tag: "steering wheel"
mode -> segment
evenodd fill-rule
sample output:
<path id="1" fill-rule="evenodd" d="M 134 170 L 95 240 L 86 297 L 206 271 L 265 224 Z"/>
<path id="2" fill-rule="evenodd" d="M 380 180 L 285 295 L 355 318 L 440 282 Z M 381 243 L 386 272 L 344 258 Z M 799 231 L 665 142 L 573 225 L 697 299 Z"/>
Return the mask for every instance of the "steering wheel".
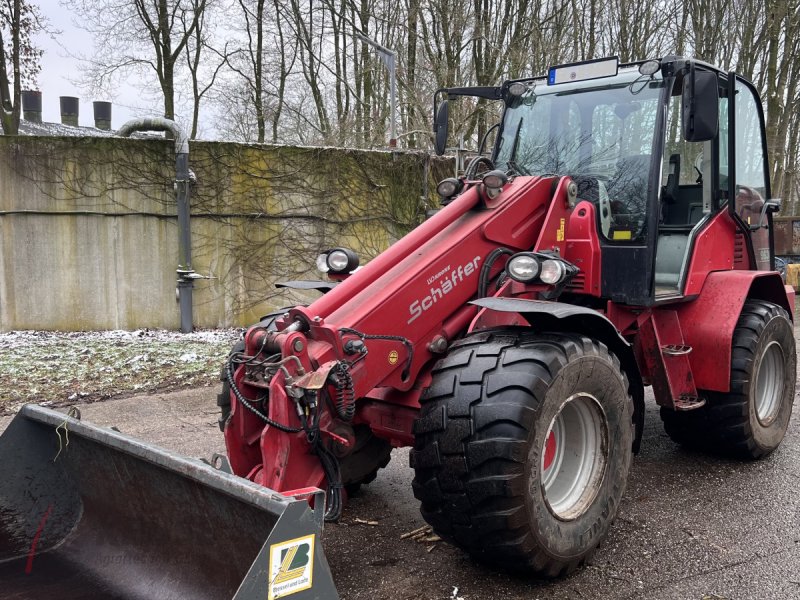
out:
<path id="1" fill-rule="evenodd" d="M 472 158 L 465 170 L 464 174 L 465 180 L 473 180 L 477 177 L 477 173 L 480 166 L 484 165 L 487 171 L 494 170 L 494 163 L 487 157 L 479 155 Z"/>

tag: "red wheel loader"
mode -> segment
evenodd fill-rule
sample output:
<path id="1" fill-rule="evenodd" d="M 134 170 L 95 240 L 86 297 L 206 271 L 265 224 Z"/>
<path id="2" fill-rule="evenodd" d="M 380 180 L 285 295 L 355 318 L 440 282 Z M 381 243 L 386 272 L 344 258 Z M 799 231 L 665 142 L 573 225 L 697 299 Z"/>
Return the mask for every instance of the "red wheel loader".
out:
<path id="1" fill-rule="evenodd" d="M 410 446 L 414 493 L 434 531 L 479 559 L 508 569 L 552 577 L 569 573 L 587 559 L 607 533 L 624 493 L 632 456 L 640 445 L 644 415 L 644 386 L 651 385 L 667 433 L 677 442 L 747 459 L 761 458 L 777 448 L 786 432 L 794 398 L 796 362 L 793 322 L 794 293 L 773 269 L 772 219 L 781 202 L 771 198 L 763 114 L 757 91 L 744 78 L 695 60 L 668 57 L 620 66 L 616 58 L 552 67 L 546 77 L 508 81 L 499 87 L 439 89 L 434 102 L 437 153 L 445 152 L 450 99 L 469 95 L 504 103 L 492 155 L 475 157 L 462 176 L 439 183 L 442 209 L 358 271 L 356 255 L 344 248 L 333 249 L 317 260 L 333 281 L 294 283 L 327 292 L 310 305 L 287 308 L 251 327 L 224 366 L 221 424 L 234 473 L 284 494 L 314 486 L 327 490 L 326 518 L 337 519 L 350 492 L 373 478 L 394 447 Z"/>

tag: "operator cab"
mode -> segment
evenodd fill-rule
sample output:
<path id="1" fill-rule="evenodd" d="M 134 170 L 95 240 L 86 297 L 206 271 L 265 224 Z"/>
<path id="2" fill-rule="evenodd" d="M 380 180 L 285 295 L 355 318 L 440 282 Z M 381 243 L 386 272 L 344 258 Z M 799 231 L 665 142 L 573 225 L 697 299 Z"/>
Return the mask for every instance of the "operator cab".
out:
<path id="1" fill-rule="evenodd" d="M 750 83 L 732 73 L 725 73 L 699 61 L 671 57 L 622 65 L 614 58 L 551 68 L 548 77 L 508 81 L 499 88 L 455 88 L 441 91 L 454 95 L 474 95 L 506 102 L 492 157 L 493 165 L 514 175 L 569 176 L 578 186 L 578 199 L 594 203 L 601 248 L 601 296 L 622 304 L 643 306 L 684 298 L 696 238 L 718 215 L 727 210 L 735 229 L 734 248 L 719 248 L 733 259 L 723 268 L 772 269 L 771 213 L 778 205 L 766 201 L 770 196 L 763 115 L 758 95 Z"/>

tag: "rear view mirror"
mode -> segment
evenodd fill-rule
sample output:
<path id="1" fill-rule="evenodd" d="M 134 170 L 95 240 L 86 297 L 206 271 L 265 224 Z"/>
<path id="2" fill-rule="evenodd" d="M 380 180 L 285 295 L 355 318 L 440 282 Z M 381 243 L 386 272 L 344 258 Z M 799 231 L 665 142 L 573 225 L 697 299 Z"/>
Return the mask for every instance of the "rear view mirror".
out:
<path id="1" fill-rule="evenodd" d="M 682 124 L 683 136 L 686 141 L 693 142 L 709 141 L 715 138 L 718 131 L 719 109 L 719 92 L 717 75 L 709 71 L 697 70 L 692 62 L 689 72 L 684 76 L 684 83 L 682 97 Z"/>
<path id="2" fill-rule="evenodd" d="M 448 132 L 449 111 L 448 104 L 448 100 L 444 99 L 439 106 L 435 116 L 434 130 L 435 142 L 435 153 L 440 156 L 444 154 L 446 147 Z"/>

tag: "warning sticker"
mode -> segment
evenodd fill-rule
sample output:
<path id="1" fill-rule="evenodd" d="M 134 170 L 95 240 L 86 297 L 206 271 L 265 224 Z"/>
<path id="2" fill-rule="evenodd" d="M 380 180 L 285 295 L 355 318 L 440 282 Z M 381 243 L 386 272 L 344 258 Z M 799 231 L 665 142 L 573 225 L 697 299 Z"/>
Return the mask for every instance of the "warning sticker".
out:
<path id="1" fill-rule="evenodd" d="M 283 598 L 312 587 L 315 534 L 309 535 L 270 546 L 269 567 L 270 581 L 268 595 L 268 600 Z"/>

